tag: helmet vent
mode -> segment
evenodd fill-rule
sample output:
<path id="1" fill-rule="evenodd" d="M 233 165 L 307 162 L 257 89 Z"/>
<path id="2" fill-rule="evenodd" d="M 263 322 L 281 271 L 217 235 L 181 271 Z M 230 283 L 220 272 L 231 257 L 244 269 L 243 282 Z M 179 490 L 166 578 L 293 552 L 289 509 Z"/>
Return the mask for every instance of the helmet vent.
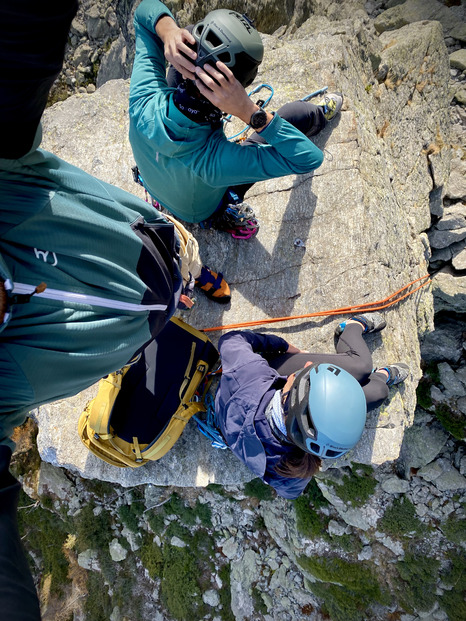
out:
<path id="1" fill-rule="evenodd" d="M 223 52 L 217 55 L 217 59 L 227 65 L 229 64 L 227 63 L 231 63 L 231 56 L 229 52 Z"/>
<path id="2" fill-rule="evenodd" d="M 320 454 L 320 446 L 317 444 L 312 442 L 308 444 L 310 445 L 309 446 L 312 451 L 318 455 Z"/>
<path id="3" fill-rule="evenodd" d="M 336 451 L 329 449 L 326 452 L 326 457 L 329 458 L 334 458 L 338 457 L 344 453 L 343 451 Z"/>
<path id="4" fill-rule="evenodd" d="M 206 41 L 211 44 L 214 49 L 222 44 L 222 40 L 218 37 L 212 29 L 210 29 L 205 38 Z"/>

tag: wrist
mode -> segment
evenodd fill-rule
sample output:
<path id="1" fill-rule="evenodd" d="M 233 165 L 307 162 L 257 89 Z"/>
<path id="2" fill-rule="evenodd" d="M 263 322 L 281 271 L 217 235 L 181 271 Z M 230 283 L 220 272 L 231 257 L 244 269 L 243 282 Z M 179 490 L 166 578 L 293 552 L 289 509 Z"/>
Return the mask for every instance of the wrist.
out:
<path id="1" fill-rule="evenodd" d="M 156 33 L 164 44 L 167 36 L 171 31 L 180 30 L 173 18 L 166 14 L 161 15 L 155 25 L 154 29 Z"/>

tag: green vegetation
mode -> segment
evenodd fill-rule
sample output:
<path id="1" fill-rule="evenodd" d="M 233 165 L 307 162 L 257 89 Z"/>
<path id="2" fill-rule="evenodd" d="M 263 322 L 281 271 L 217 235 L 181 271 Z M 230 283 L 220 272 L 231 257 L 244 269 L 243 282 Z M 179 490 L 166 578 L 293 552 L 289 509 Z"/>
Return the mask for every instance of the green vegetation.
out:
<path id="1" fill-rule="evenodd" d="M 417 404 L 424 409 L 429 409 L 432 405 L 432 400 L 430 394 L 430 390 L 433 384 L 439 384 L 440 377 L 437 363 L 429 363 L 424 369 L 424 373 L 417 387 Z"/>
<path id="2" fill-rule="evenodd" d="M 450 562 L 450 567 L 441 576 L 442 582 L 447 585 L 452 587 L 451 590 L 445 591 L 439 601 L 441 608 L 447 613 L 449 621 L 464 621 L 466 618 L 466 602 L 463 595 L 466 591 L 466 560 L 465 555 L 455 551 L 448 552 L 448 558 Z"/>
<path id="3" fill-rule="evenodd" d="M 222 609 L 218 611 L 220 613 L 222 621 L 235 621 L 235 618 L 231 610 L 231 581 L 230 577 L 231 573 L 231 569 L 229 564 L 224 564 L 219 571 L 219 576 L 222 582 L 222 587 L 219 591 L 220 602 Z"/>
<path id="4" fill-rule="evenodd" d="M 432 405 L 432 400 L 430 392 L 431 386 L 432 384 L 423 378 L 421 378 L 416 390 L 417 399 L 417 403 L 422 409 L 428 410 Z"/>
<path id="5" fill-rule="evenodd" d="M 83 507 L 74 519 L 74 527 L 77 537 L 77 548 L 79 553 L 87 549 L 103 550 L 107 550 L 109 544 L 113 538 L 113 534 L 111 530 L 112 520 L 110 514 L 103 508 L 98 515 L 94 515 L 95 504 L 92 502 Z"/>
<path id="6" fill-rule="evenodd" d="M 153 541 L 151 536 L 147 534 L 144 536 L 142 545 L 138 552 L 142 563 L 147 570 L 151 578 L 154 579 L 162 576 L 163 568 L 163 557 L 161 548 Z"/>
<path id="7" fill-rule="evenodd" d="M 173 536 L 177 537 L 183 541 L 187 542 L 190 538 L 191 534 L 189 530 L 177 521 L 171 521 L 166 531 L 165 535 L 165 539 L 170 540 Z"/>
<path id="8" fill-rule="evenodd" d="M 139 519 L 142 514 L 144 510 L 144 506 L 140 503 L 134 502 L 129 505 L 123 505 L 119 507 L 118 512 L 121 521 L 128 529 L 134 533 L 140 533 Z"/>
<path id="9" fill-rule="evenodd" d="M 259 478 L 255 478 L 245 484 L 244 488 L 244 492 L 248 497 L 252 497 L 262 501 L 269 501 L 275 499 L 275 493 L 272 487 L 266 484 Z"/>
<path id="10" fill-rule="evenodd" d="M 42 559 L 43 572 L 41 577 L 43 581 L 47 575 L 51 575 L 51 592 L 58 595 L 62 593 L 62 589 L 68 582 L 68 562 L 63 551 L 63 545 L 68 535 L 68 531 L 64 522 L 54 513 L 43 508 L 35 502 L 21 489 L 19 502 L 18 521 L 19 531 L 27 550 Z"/>
<path id="11" fill-rule="evenodd" d="M 327 528 L 329 519 L 327 516 L 321 514 L 316 510 L 328 504 L 328 502 L 323 495 L 315 480 L 313 478 L 302 495 L 293 501 L 296 513 L 297 530 L 306 537 L 314 538 L 325 533 Z"/>
<path id="12" fill-rule="evenodd" d="M 197 500 L 195 505 L 193 508 L 186 505 L 177 493 L 173 493 L 169 501 L 162 505 L 161 509 L 164 515 L 177 515 L 182 523 L 189 525 L 194 525 L 198 518 L 202 525 L 208 527 L 212 525 L 211 516 L 211 510 L 208 504 L 204 504 Z"/>
<path id="13" fill-rule="evenodd" d="M 394 589 L 398 600 L 405 611 L 412 614 L 416 610 L 428 610 L 432 607 L 436 600 L 435 586 L 437 581 L 439 565 L 439 561 L 419 553 L 407 552 L 404 558 L 395 565 L 400 578 L 394 582 Z"/>
<path id="14" fill-rule="evenodd" d="M 223 496 L 225 495 L 225 491 L 222 485 L 214 483 L 211 483 L 206 486 L 206 490 L 220 495 Z"/>
<path id="15" fill-rule="evenodd" d="M 149 513 L 146 518 L 148 524 L 152 531 L 156 534 L 161 534 L 165 528 L 164 519 L 163 515 L 156 513 Z"/>
<path id="16" fill-rule="evenodd" d="M 187 529 L 177 522 L 172 522 L 167 529 L 166 540 L 162 548 L 156 545 L 149 534 L 144 537 L 142 546 L 139 551 L 140 558 L 152 579 L 160 578 L 161 582 L 160 590 L 162 602 L 174 618 L 180 620 L 190 620 L 194 618 L 202 618 L 206 611 L 201 595 L 204 590 L 209 588 L 211 575 L 214 568 L 213 559 L 215 552 L 213 539 L 205 529 L 198 529 L 192 536 Z M 186 547 L 180 548 L 171 545 L 168 541 L 174 534 L 187 543 Z M 227 616 L 224 621 L 230 621 Z"/>
<path id="17" fill-rule="evenodd" d="M 190 621 L 194 619 L 201 619 L 205 613 L 204 607 L 197 579 L 198 574 L 197 559 L 197 551 L 186 548 L 178 548 L 165 543 L 163 550 L 163 569 L 161 585 L 161 600 L 172 616 L 181 621 Z"/>
<path id="18" fill-rule="evenodd" d="M 434 413 L 445 429 L 455 438 L 461 440 L 466 437 L 466 420 L 463 414 L 454 411 L 447 404 L 440 404 L 435 407 Z"/>
<path id="19" fill-rule="evenodd" d="M 349 503 L 353 506 L 362 506 L 374 492 L 377 482 L 372 475 L 372 467 L 356 463 L 352 465 L 352 471 L 350 475 L 343 476 L 342 484 L 335 485 L 334 490 L 338 497 L 345 502 Z"/>
<path id="20" fill-rule="evenodd" d="M 267 607 L 261 595 L 261 591 L 254 585 L 252 588 L 252 593 L 253 605 L 256 612 L 264 615 L 268 613 Z"/>
<path id="21" fill-rule="evenodd" d="M 86 617 L 95 621 L 108 621 L 113 609 L 113 605 L 102 575 L 97 572 L 88 572 L 87 581 L 87 590 L 88 594 L 85 601 L 85 609 Z"/>
<path id="22" fill-rule="evenodd" d="M 425 526 L 417 517 L 413 503 L 405 497 L 394 499 L 392 505 L 386 509 L 384 514 L 378 523 L 378 528 L 389 535 L 399 538 L 407 537 L 411 533 L 418 535 L 424 534 L 426 530 Z"/>
<path id="23" fill-rule="evenodd" d="M 451 542 L 459 544 L 466 541 L 466 519 L 457 517 L 451 514 L 441 528 L 446 538 L 450 540 Z"/>
<path id="24" fill-rule="evenodd" d="M 349 554 L 356 555 L 360 553 L 363 547 L 362 543 L 358 536 L 353 534 L 345 534 L 338 536 L 334 534 L 331 538 L 331 544 L 337 549 L 341 549 L 345 552 Z"/>
<path id="25" fill-rule="evenodd" d="M 324 606 L 333 621 L 362 621 L 367 619 L 366 609 L 370 605 L 376 603 L 388 604 L 387 598 L 381 590 L 377 579 L 374 575 L 373 568 L 366 563 L 359 562 L 355 563 L 346 561 L 337 557 L 332 558 L 316 557 L 312 558 L 300 557 L 299 564 L 308 572 L 322 582 L 308 583 L 308 588 L 318 597 L 324 599 Z"/>

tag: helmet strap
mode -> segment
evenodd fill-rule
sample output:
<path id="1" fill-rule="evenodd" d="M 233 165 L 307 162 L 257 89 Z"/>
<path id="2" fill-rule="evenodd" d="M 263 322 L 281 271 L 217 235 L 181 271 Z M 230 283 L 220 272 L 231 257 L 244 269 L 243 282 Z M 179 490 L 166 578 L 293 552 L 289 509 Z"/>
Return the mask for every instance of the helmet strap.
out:
<path id="1" fill-rule="evenodd" d="M 294 445 L 287 437 L 286 427 L 284 419 L 284 414 L 282 404 L 282 390 L 276 390 L 271 400 L 265 410 L 265 415 L 273 434 L 278 441 L 283 444 Z"/>

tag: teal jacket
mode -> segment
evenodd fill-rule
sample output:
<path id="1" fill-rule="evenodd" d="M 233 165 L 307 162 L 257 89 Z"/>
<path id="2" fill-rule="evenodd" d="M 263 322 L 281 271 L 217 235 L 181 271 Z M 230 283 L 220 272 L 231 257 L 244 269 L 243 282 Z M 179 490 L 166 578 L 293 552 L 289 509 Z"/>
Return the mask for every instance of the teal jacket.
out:
<path id="1" fill-rule="evenodd" d="M 136 52 L 130 88 L 130 129 L 129 136 L 136 162 L 147 190 L 165 207 L 180 219 L 190 222 L 199 222 L 209 217 L 215 211 L 229 186 L 250 183 L 291 174 L 309 173 L 323 162 L 323 154 L 305 135 L 277 115 L 261 133 L 267 144 L 242 146 L 227 140 L 222 129 L 212 130 L 209 124 L 198 124 L 184 116 L 173 104 L 174 89 L 167 86 L 163 44 L 155 32 L 155 26 L 160 16 L 172 14 L 159 0 L 143 0 L 135 12 Z"/>
<path id="2" fill-rule="evenodd" d="M 41 404 L 75 394 L 97 381 L 104 375 L 121 367 L 164 326 L 174 310 L 181 284 L 174 227 L 145 202 L 97 179 L 38 148 L 40 137 L 36 136 L 35 145 L 27 155 L 17 160 L 0 159 L 0 275 L 8 291 L 10 303 L 5 321 L 0 327 L 0 444 L 7 443 L 13 427 L 23 422 L 26 412 Z M 47 284 L 46 290 L 22 303 L 41 281 Z"/>

